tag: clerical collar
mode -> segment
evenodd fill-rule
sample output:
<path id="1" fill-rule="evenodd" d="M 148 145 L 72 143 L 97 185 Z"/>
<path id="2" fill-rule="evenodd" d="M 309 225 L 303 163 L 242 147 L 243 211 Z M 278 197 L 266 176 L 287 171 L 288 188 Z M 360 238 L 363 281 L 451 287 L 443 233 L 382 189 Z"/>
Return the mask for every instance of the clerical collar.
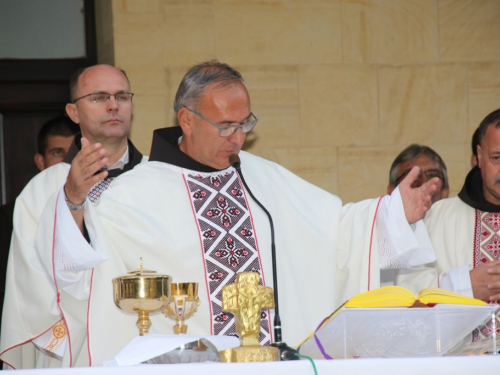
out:
<path id="1" fill-rule="evenodd" d="M 198 162 L 190 157 L 179 149 L 179 138 L 183 135 L 182 130 L 179 126 L 175 127 L 156 129 L 153 133 L 153 138 L 151 152 L 150 151 L 149 161 L 158 161 L 167 163 L 178 166 L 182 168 L 188 169 L 200 172 L 214 172 L 221 171 Z"/>
<path id="2" fill-rule="evenodd" d="M 143 155 L 138 151 L 130 140 L 128 140 L 127 148 L 125 152 L 121 157 L 109 170 L 108 177 L 116 177 L 121 174 L 132 169 L 142 161 Z M 63 162 L 70 164 L 81 148 L 81 134 L 77 134 L 75 137 L 73 142 Z"/>
<path id="3" fill-rule="evenodd" d="M 500 205 L 496 205 L 492 203 L 488 202 L 484 196 L 483 189 L 483 182 L 481 174 L 481 170 L 476 166 L 469 172 L 467 176 L 463 187 L 458 196 L 463 202 L 475 209 L 486 212 L 500 212 Z"/>

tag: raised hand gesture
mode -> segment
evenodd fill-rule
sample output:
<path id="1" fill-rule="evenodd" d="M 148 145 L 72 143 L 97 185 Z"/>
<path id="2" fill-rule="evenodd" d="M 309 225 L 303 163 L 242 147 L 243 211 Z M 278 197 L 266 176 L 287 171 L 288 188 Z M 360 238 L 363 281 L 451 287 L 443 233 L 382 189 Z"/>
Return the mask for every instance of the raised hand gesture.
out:
<path id="1" fill-rule="evenodd" d="M 108 161 L 106 156 L 107 152 L 100 143 L 91 144 L 85 137 L 81 137 L 81 142 L 82 146 L 81 149 L 73 160 L 71 166 L 64 189 L 68 201 L 75 205 L 79 205 L 83 203 L 92 187 L 97 183 L 108 175 L 108 171 L 102 171 L 96 175 L 95 173 L 105 166 Z"/>
<path id="2" fill-rule="evenodd" d="M 405 178 L 400 182 L 399 187 L 400 192 L 407 221 L 411 224 L 423 218 L 430 207 L 432 202 L 431 201 L 432 194 L 436 191 L 437 185 L 439 178 L 435 177 L 431 179 L 417 188 L 412 188 L 411 185 L 417 179 L 420 170 L 418 166 L 414 166 Z"/>

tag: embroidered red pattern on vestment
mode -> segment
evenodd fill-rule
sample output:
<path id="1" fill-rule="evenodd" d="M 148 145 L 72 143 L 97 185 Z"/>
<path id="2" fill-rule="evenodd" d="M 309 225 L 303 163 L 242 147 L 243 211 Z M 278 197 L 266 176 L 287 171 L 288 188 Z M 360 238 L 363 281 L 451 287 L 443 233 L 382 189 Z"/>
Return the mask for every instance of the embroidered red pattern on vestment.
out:
<path id="1" fill-rule="evenodd" d="M 500 259 L 500 213 L 492 212 L 484 212 L 476 209 L 475 214 L 475 231 L 474 238 L 473 261 L 473 266 L 476 267 L 482 264 L 488 263 L 497 259 Z M 500 308 L 496 313 L 496 330 L 497 334 L 500 333 Z M 484 335 L 489 336 L 492 332 L 491 327 L 487 326 L 481 333 Z M 487 301 L 491 304 L 500 304 L 500 301 Z"/>
<path id="2" fill-rule="evenodd" d="M 209 288 L 212 313 L 213 333 L 219 335 L 236 335 L 234 317 L 231 313 L 222 312 L 222 286 L 236 282 L 236 272 L 257 272 L 261 277 L 260 285 L 264 282 L 251 219 L 246 200 L 237 174 L 233 170 L 229 172 L 202 174 L 186 174 L 186 178 L 201 237 L 205 260 L 207 284 Z M 259 340 L 264 345 L 269 345 L 271 341 L 269 315 L 269 310 L 263 310 Z"/>

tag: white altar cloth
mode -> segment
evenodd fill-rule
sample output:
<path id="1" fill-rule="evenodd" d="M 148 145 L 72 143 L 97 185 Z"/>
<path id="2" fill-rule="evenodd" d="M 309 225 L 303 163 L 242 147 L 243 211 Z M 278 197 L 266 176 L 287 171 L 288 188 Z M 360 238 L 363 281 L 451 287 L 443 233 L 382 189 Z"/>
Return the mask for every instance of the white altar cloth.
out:
<path id="1" fill-rule="evenodd" d="M 380 375 L 427 375 L 431 374 L 448 375 L 473 374 L 479 372 L 483 375 L 498 375 L 500 366 L 500 355 L 491 355 L 489 356 L 439 357 L 415 358 L 399 358 L 383 359 L 377 358 L 334 360 L 315 360 L 316 367 L 319 374 L 344 374 L 355 375 L 359 374 Z M 241 375 L 269 374 L 278 375 L 313 375 L 314 371 L 311 364 L 307 359 L 298 361 L 257 363 L 215 363 L 211 362 L 187 364 L 146 365 L 130 366 L 59 369 L 18 370 L 15 374 L 24 375 L 55 375 L 59 374 L 78 375 L 135 375 L 139 373 L 143 375 L 159 375 L 170 374 L 181 375 L 204 374 L 232 375 L 236 374 Z"/>

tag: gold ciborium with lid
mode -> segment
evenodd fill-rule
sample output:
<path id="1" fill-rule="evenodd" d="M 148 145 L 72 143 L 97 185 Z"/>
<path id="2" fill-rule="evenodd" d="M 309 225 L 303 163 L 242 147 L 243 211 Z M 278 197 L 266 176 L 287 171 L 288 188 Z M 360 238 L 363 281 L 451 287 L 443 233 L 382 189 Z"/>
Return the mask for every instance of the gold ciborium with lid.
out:
<path id="1" fill-rule="evenodd" d="M 171 296 L 171 276 L 158 274 L 154 271 L 143 269 L 142 257 L 139 270 L 132 271 L 125 275 L 113 279 L 114 301 L 117 307 L 126 312 L 138 314 L 138 319 L 136 324 L 139 329 L 139 334 L 142 336 L 148 333 L 151 322 L 149 318 L 149 314 L 158 312 L 170 302 Z"/>

